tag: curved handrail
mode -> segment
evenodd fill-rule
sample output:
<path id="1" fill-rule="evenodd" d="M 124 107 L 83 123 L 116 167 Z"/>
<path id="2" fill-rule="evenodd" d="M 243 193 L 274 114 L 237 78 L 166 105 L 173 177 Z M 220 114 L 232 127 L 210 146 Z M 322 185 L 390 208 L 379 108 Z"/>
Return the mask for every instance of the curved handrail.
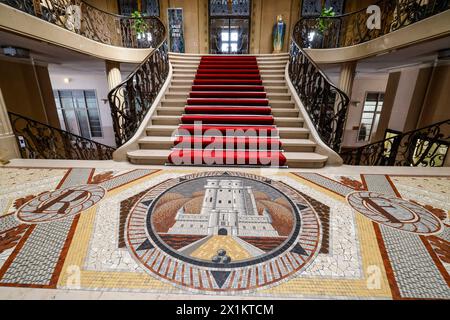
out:
<path id="1" fill-rule="evenodd" d="M 450 0 L 382 0 L 373 4 L 380 8 L 380 23 L 377 27 L 375 24 L 370 28 L 368 26 L 368 21 L 370 14 L 367 13 L 367 7 L 357 11 L 332 17 L 305 17 L 299 20 L 294 27 L 293 32 L 293 37 L 298 44 L 303 48 L 317 49 L 347 47 L 369 41 L 416 22 L 449 9 Z M 322 27 L 319 26 L 319 21 L 322 21 Z"/>
<path id="2" fill-rule="evenodd" d="M 341 154 L 345 164 L 352 165 L 379 166 L 442 166 L 444 162 L 450 147 L 450 119 L 436 123 L 423 128 L 413 130 L 405 133 L 401 133 L 389 138 L 347 151 Z"/>
<path id="3" fill-rule="evenodd" d="M 107 12 L 97 8 L 81 0 L 40 0 L 39 4 L 32 0 L 0 0 L 0 2 L 22 11 L 92 40 L 105 44 L 129 48 L 149 48 L 154 47 L 162 42 L 165 36 L 159 27 L 160 22 L 159 18 L 150 16 L 144 16 L 141 18 L 135 18 Z"/>
<path id="4" fill-rule="evenodd" d="M 347 95 L 336 86 L 332 82 L 302 48 L 297 44 L 293 38 L 291 42 L 290 51 L 290 60 L 288 68 L 289 77 L 302 103 L 315 127 L 317 132 L 324 143 L 339 154 L 346 120 L 348 106 L 350 100 Z"/>
<path id="5" fill-rule="evenodd" d="M 164 37 L 162 41 L 158 45 L 135 69 L 129 76 L 108 93 L 108 98 L 110 105 L 117 146 L 121 146 L 126 142 L 135 134 L 156 98 L 167 78 L 170 68 L 168 54 L 167 34 L 163 23 L 158 19 L 160 23 L 159 28 L 163 31 Z"/>
<path id="6" fill-rule="evenodd" d="M 19 149 L 23 158 L 34 159 L 62 159 L 85 160 L 107 160 L 112 159 L 112 155 L 115 150 L 115 148 L 100 143 L 69 132 L 48 125 L 21 115 L 12 112 L 8 112 L 10 118 L 13 131 L 17 138 L 22 142 Z"/>

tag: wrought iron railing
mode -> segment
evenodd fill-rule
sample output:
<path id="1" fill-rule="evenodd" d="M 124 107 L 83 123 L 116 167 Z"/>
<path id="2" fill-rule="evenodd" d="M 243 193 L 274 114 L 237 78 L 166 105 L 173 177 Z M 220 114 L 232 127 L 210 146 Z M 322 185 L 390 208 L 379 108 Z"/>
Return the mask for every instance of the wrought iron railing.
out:
<path id="1" fill-rule="evenodd" d="M 331 17 L 306 17 L 299 20 L 294 27 L 293 36 L 298 45 L 304 48 L 334 48 L 350 46 L 366 42 L 399 29 L 416 22 L 449 9 L 450 0 L 382 0 L 375 3 L 380 9 L 380 16 L 379 25 L 376 24 L 376 20 L 369 19 L 370 15 L 365 8 L 358 11 L 337 16 Z"/>
<path id="2" fill-rule="evenodd" d="M 116 46 L 132 48 L 146 48 L 155 47 L 162 42 L 165 37 L 165 29 L 163 23 L 156 17 L 146 17 L 136 18 L 108 13 L 92 6 L 81 0 L 0 0 L 0 2 L 56 25 L 95 41 L 106 44 Z"/>
<path id="3" fill-rule="evenodd" d="M 169 65 L 167 40 L 164 40 L 158 47 L 149 54 L 146 58 L 124 81 L 111 91 L 109 92 L 108 97 L 110 105 L 117 146 L 121 146 L 131 138 L 136 132 L 159 93 L 169 74 Z"/>
<path id="4" fill-rule="evenodd" d="M 63 159 L 86 160 L 107 160 L 112 159 L 112 155 L 115 149 L 109 146 L 94 141 L 48 125 L 14 113 L 9 112 L 12 127 L 17 139 L 22 158 L 31 159 Z"/>
<path id="5" fill-rule="evenodd" d="M 444 165 L 450 144 L 450 119 L 419 129 L 404 133 L 400 133 L 382 141 L 377 142 L 345 152 L 341 154 L 345 164 L 352 165 L 379 166 L 424 166 L 439 167 Z"/>
<path id="6" fill-rule="evenodd" d="M 301 47 L 293 40 L 290 47 L 290 61 L 288 69 L 290 79 L 315 128 L 323 142 L 335 151 L 339 153 L 345 125 L 349 100 L 348 96 L 334 85 Z"/>

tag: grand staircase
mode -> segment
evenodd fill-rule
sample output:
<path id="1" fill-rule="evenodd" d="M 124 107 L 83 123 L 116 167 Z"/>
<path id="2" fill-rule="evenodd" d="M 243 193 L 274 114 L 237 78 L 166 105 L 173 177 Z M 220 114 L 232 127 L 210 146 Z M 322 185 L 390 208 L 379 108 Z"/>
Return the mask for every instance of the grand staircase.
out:
<path id="1" fill-rule="evenodd" d="M 168 90 L 147 125 L 146 132 L 138 141 L 139 149 L 126 152 L 131 163 L 160 165 L 167 164 L 183 165 L 190 164 L 200 165 L 211 164 L 211 158 L 218 159 L 227 156 L 220 165 L 272 165 L 309 168 L 320 168 L 326 164 L 328 157 L 316 153 L 316 143 L 312 140 L 298 109 L 292 98 L 285 80 L 285 68 L 288 61 L 288 54 L 259 56 L 205 56 L 178 54 L 170 54 L 170 59 L 173 69 L 173 76 Z M 253 134 L 244 138 L 240 135 L 234 134 L 222 135 L 226 132 L 248 132 L 249 128 Z M 221 143 L 226 150 L 233 146 L 233 151 L 222 152 L 216 145 Z M 201 130 L 194 124 L 200 120 L 202 124 Z M 215 147 L 213 152 L 208 147 L 212 142 Z M 195 128 L 199 134 L 193 135 Z"/>

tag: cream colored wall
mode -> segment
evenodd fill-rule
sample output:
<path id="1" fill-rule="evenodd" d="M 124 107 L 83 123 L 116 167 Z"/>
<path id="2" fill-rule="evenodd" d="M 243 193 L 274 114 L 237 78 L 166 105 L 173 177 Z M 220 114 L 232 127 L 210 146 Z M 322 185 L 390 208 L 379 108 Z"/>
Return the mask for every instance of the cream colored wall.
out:
<path id="1" fill-rule="evenodd" d="M 25 61 L 17 61 L 10 59 L 0 60 L 0 87 L 3 93 L 6 107 L 8 111 L 16 113 L 44 123 L 59 128 L 59 123 L 57 114 L 47 67 L 45 66 L 33 66 L 29 60 Z"/>
<path id="2" fill-rule="evenodd" d="M 445 120 L 450 119 L 450 62 L 442 63 L 436 66 L 433 70 L 424 102 L 422 112 L 417 127 L 420 128 Z"/>
<path id="3" fill-rule="evenodd" d="M 349 106 L 343 142 L 343 147 L 355 147 L 367 144 L 367 142 L 357 142 L 357 137 L 361 119 L 365 98 L 367 92 L 383 92 L 385 91 L 388 79 L 388 75 L 366 76 L 357 76 L 354 82 L 351 99 L 352 102 L 359 102 L 358 104 L 352 103 Z M 353 130 L 354 128 L 358 128 L 358 130 Z"/>
<path id="4" fill-rule="evenodd" d="M 102 138 L 92 138 L 92 140 L 111 146 L 115 146 L 115 141 L 112 123 L 110 106 L 108 102 L 104 103 L 109 91 L 106 75 L 102 73 L 75 73 L 69 70 L 65 72 L 59 68 L 57 71 L 52 70 L 50 65 L 50 77 L 52 85 L 55 90 L 95 90 L 96 92 L 101 121 L 103 136 Z M 66 77 L 70 78 L 70 82 L 65 84 L 64 80 Z"/>
<path id="5" fill-rule="evenodd" d="M 383 139 L 385 130 L 388 129 L 406 132 L 427 126 L 445 120 L 450 119 L 450 66 L 448 62 L 446 63 L 439 63 L 435 68 L 431 64 L 427 64 L 395 71 L 390 74 L 390 79 L 386 91 L 384 107 L 381 117 L 380 124 L 376 136 L 378 141 Z"/>
<path id="6" fill-rule="evenodd" d="M 415 68 L 402 71 L 401 74 L 400 79 L 398 84 L 393 106 L 390 120 L 388 124 L 389 129 L 403 132 L 405 127 L 406 123 L 407 116 L 411 105 L 416 82 L 419 74 L 420 68 Z"/>

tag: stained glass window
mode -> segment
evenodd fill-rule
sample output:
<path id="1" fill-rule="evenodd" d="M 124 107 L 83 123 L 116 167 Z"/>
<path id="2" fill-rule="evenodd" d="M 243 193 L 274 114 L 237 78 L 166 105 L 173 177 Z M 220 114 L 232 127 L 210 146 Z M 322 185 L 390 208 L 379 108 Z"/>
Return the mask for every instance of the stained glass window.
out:
<path id="1" fill-rule="evenodd" d="M 301 16 L 304 17 L 318 16 L 321 14 L 322 6 L 322 0 L 303 0 L 302 5 Z M 325 7 L 328 8 L 332 7 L 334 12 L 337 14 L 335 15 L 340 15 L 344 13 L 344 8 L 345 0 L 326 0 L 325 3 Z"/>
<path id="2" fill-rule="evenodd" d="M 159 0 L 141 0 L 141 11 L 144 16 L 160 16 Z M 119 0 L 119 10 L 121 15 L 130 16 L 132 12 L 139 10 L 138 5 L 138 0 Z"/>
<path id="3" fill-rule="evenodd" d="M 225 16 L 250 16 L 250 0 L 210 0 L 209 4 L 210 14 L 211 17 L 218 16 L 224 17 Z"/>

